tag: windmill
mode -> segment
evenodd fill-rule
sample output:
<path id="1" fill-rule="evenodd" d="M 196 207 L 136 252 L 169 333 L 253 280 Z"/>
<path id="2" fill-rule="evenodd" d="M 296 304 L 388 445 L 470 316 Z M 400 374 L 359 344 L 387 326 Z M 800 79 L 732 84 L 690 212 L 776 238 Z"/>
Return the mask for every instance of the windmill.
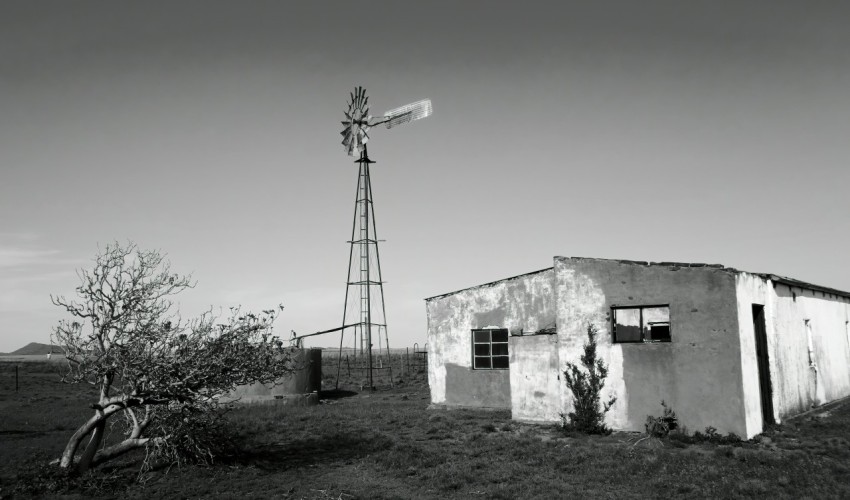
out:
<path id="1" fill-rule="evenodd" d="M 378 248 L 370 174 L 370 164 L 375 163 L 368 156 L 366 144 L 369 140 L 370 128 L 383 124 L 387 129 L 432 115 L 431 100 L 421 100 L 386 112 L 375 121 L 369 113 L 368 98 L 363 87 L 357 87 L 350 97 L 341 134 L 343 138 L 342 143 L 348 155 L 356 157 L 359 168 L 355 209 L 350 246 L 350 253 L 340 343 L 341 352 L 347 327 L 353 329 L 355 354 L 359 348 L 360 353 L 368 355 L 368 387 L 373 388 L 373 361 L 372 357 L 373 335 L 377 338 L 379 351 L 382 344 L 389 354 L 383 285 Z M 349 322 L 349 299 L 354 299 L 358 311 L 356 319 Z M 338 386 L 341 363 L 339 363 L 337 377 Z"/>

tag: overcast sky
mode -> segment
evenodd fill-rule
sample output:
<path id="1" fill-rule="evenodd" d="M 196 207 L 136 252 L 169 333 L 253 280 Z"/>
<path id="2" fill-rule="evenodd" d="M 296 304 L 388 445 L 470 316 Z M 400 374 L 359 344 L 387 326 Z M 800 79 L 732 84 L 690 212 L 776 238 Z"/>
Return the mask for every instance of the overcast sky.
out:
<path id="1" fill-rule="evenodd" d="M 62 311 L 50 304 L 49 293 L 71 295 L 77 283 L 74 269 L 90 265 L 99 245 L 126 240 L 167 253 L 175 270 L 193 274 L 199 285 L 180 297 L 185 314 L 239 304 L 254 310 L 284 304 L 276 331 L 306 333 L 340 326 L 358 167 L 344 153 L 339 134 L 349 92 L 358 84 L 366 87 L 374 113 L 430 97 L 435 113 L 425 120 L 371 134 L 372 180 L 384 278 L 390 345 L 398 348 L 425 342 L 425 297 L 551 266 L 553 255 L 717 263 L 754 272 L 771 272 L 850 291 L 848 167 L 850 156 L 850 4 L 843 2 L 718 1 L 522 2 L 272 2 L 240 1 L 50 2 L 5 0 L 0 6 L 0 351 L 12 351 L 31 341 L 46 342 Z M 312 345 L 335 345 L 337 338 L 321 337 Z"/>

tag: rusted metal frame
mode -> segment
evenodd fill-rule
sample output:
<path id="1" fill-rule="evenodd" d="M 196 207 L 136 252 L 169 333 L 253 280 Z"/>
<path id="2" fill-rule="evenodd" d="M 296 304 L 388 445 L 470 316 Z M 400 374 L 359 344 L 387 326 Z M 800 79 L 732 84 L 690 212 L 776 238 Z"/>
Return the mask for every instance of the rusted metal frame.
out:
<path id="1" fill-rule="evenodd" d="M 345 325 L 331 329 L 326 330 L 312 333 L 303 335 L 297 335 L 292 338 L 292 340 L 295 340 L 298 347 L 301 347 L 301 340 L 305 338 L 324 334 L 331 333 L 355 326 L 354 324 L 348 324 L 350 325 Z"/>

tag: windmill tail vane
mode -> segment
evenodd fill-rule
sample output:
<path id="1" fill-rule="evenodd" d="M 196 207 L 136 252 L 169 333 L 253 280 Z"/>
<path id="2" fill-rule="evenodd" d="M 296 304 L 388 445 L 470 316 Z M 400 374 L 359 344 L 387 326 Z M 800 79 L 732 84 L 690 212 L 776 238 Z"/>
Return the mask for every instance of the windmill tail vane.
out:
<path id="1" fill-rule="evenodd" d="M 395 126 L 430 116 L 433 112 L 430 100 L 425 99 L 388 111 L 384 113 L 384 119 L 381 123 L 385 123 L 386 128 L 389 129 Z"/>
<path id="2" fill-rule="evenodd" d="M 354 92 L 350 93 L 350 99 L 347 110 L 344 114 L 346 119 L 340 123 L 345 127 L 340 133 L 343 137 L 342 144 L 349 156 L 358 156 L 364 149 L 370 138 L 368 134 L 369 130 L 376 125 L 383 124 L 389 129 L 399 125 L 430 116 L 433 112 L 431 103 L 429 99 L 422 100 L 385 112 L 380 120 L 372 122 L 372 117 L 369 113 L 368 98 L 363 87 L 356 87 Z"/>

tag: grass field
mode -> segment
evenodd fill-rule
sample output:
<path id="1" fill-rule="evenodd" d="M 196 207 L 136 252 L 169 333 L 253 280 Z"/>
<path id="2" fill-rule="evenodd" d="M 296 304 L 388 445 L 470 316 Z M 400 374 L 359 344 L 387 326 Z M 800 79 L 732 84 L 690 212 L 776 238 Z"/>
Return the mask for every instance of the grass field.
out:
<path id="1" fill-rule="evenodd" d="M 254 406 L 240 408 L 230 415 L 234 432 L 242 439 L 241 453 L 214 467 L 188 467 L 155 472 L 143 483 L 134 482 L 139 465 L 130 457 L 85 479 L 73 488 L 44 476 L 36 467 L 57 456 L 74 428 L 87 416 L 90 390 L 58 384 L 54 366 L 39 362 L 19 365 L 21 390 L 14 393 L 13 364 L 0 362 L 0 496 L 83 498 L 360 498 L 562 498 L 578 496 L 593 498 L 850 498 L 850 402 L 839 402 L 785 423 L 762 438 L 734 445 L 690 444 L 674 440 L 646 440 L 635 446 L 635 434 L 617 433 L 605 437 L 565 436 L 554 427 L 514 423 L 508 411 L 428 410 L 429 392 L 421 374 L 395 380 L 395 387 L 363 392 L 354 386 L 314 407 Z"/>

